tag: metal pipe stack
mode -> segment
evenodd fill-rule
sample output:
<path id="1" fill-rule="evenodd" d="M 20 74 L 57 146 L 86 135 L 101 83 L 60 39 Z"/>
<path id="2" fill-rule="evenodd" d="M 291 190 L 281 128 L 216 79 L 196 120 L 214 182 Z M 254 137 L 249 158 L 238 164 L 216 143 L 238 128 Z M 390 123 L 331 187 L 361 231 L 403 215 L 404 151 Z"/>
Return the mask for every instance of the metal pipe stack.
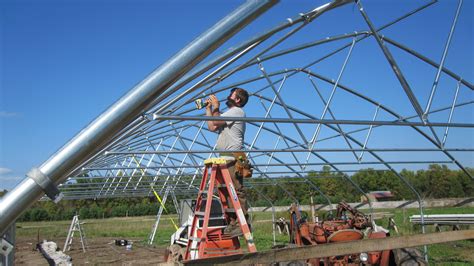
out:
<path id="1" fill-rule="evenodd" d="M 436 215 L 424 215 L 424 224 L 450 225 L 473 224 L 474 224 L 474 214 L 438 214 Z M 411 216 L 410 217 L 410 222 L 414 224 L 421 224 L 421 216 L 419 215 L 413 215 Z"/>

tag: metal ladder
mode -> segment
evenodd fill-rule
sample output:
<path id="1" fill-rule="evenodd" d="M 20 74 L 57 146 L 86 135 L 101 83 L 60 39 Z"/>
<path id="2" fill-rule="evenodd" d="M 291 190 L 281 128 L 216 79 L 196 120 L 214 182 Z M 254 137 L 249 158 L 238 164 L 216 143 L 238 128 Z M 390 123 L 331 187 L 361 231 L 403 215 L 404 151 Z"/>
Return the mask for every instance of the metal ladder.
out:
<path id="1" fill-rule="evenodd" d="M 148 244 L 151 245 L 152 245 L 156 234 L 157 229 L 159 225 L 162 213 L 167 200 L 168 195 L 170 192 L 170 187 L 167 187 L 164 194 L 163 198 L 161 202 L 161 205 L 158 212 L 156 216 L 156 220 L 152 228 L 152 230 L 148 238 Z"/>
<path id="2" fill-rule="evenodd" d="M 79 215 L 75 215 L 72 220 L 68 234 L 64 245 L 63 252 L 69 251 L 71 248 L 74 236 L 74 232 L 78 231 L 80 235 L 80 239 L 83 251 L 84 252 L 86 252 L 86 246 L 87 246 L 85 234 L 79 220 Z"/>

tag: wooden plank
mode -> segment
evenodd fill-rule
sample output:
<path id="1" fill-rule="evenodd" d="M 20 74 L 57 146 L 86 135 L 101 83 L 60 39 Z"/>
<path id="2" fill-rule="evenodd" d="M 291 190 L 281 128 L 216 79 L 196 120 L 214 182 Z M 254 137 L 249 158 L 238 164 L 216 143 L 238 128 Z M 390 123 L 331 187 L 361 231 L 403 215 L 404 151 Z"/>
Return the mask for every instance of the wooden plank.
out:
<path id="1" fill-rule="evenodd" d="M 386 250 L 420 246 L 470 239 L 474 239 L 474 230 L 461 230 L 455 231 L 412 235 L 386 238 L 382 239 L 366 239 L 355 242 L 349 242 L 290 248 L 238 255 L 222 257 L 201 259 L 183 262 L 186 265 L 201 264 L 212 265 L 220 265 L 228 263 L 236 265 L 267 264 L 277 262 L 296 260 L 303 260 L 318 257 L 326 257 L 335 256 L 365 252 Z"/>

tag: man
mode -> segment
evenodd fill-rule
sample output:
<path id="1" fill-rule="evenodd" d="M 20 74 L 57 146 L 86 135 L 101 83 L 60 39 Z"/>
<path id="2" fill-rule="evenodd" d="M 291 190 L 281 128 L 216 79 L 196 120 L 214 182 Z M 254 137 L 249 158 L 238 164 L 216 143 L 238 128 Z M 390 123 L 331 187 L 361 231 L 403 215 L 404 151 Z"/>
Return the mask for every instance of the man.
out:
<path id="1" fill-rule="evenodd" d="M 214 132 L 218 132 L 218 136 L 216 149 L 230 151 L 227 153 L 221 153 L 220 157 L 225 158 L 228 163 L 228 169 L 230 173 L 232 181 L 236 190 L 244 214 L 247 220 L 248 214 L 246 200 L 246 196 L 243 185 L 243 176 L 236 172 L 235 167 L 235 158 L 232 151 L 237 150 L 242 150 L 243 148 L 245 129 L 245 122 L 241 121 L 217 121 L 209 120 L 207 122 L 209 130 Z M 215 95 L 210 95 L 209 99 L 207 99 L 206 116 L 225 117 L 245 117 L 244 107 L 248 101 L 249 95 L 247 91 L 241 88 L 233 88 L 227 98 L 226 104 L 229 109 L 225 112 L 221 114 L 220 109 L 220 103 Z M 229 213 L 230 221 L 224 232 L 235 236 L 242 234 L 237 217 L 235 213 Z"/>

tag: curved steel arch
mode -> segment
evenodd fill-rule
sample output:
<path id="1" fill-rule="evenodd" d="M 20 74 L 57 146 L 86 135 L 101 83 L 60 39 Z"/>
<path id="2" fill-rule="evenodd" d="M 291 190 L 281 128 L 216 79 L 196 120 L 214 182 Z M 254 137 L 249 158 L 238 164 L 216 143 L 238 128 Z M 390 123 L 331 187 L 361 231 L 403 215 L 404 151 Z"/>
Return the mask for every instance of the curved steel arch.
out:
<path id="1" fill-rule="evenodd" d="M 250 113 L 245 146 L 256 168 L 257 175 L 268 180 L 269 184 L 280 186 L 289 197 L 299 200 L 279 184 L 281 176 L 286 175 L 304 179 L 309 171 L 327 165 L 363 194 L 367 194 L 350 178 L 351 174 L 372 164 L 379 170 L 390 170 L 413 191 L 422 207 L 421 196 L 396 169 L 410 164 L 423 165 L 439 162 L 456 166 L 472 179 L 467 167 L 472 167 L 473 162 L 460 160 L 454 153 L 463 149 L 446 145 L 450 125 L 465 134 L 474 127 L 469 117 L 463 116 L 457 124 L 451 122 L 455 111 L 465 107 L 472 111 L 472 92 L 474 88 L 468 77 L 463 77 L 444 65 L 445 51 L 440 63 L 383 34 L 382 30 L 400 25 L 401 21 L 421 13 L 424 9 L 436 7 L 436 0 L 424 4 L 377 28 L 372 25 L 368 15 L 361 11 L 362 18 L 369 24 L 369 29 L 358 29 L 348 34 L 338 34 L 314 40 L 311 35 L 296 36 L 305 30 L 317 36 L 317 28 L 310 28 L 325 12 L 340 12 L 349 1 L 339 0 L 315 8 L 228 49 L 218 56 L 191 69 L 167 85 L 167 89 L 142 101 L 141 107 L 125 115 L 128 119 L 117 122 L 120 126 L 108 132 L 108 137 L 96 142 L 97 146 L 89 149 L 86 157 L 68 163 L 68 168 L 50 169 L 52 163 L 61 160 L 56 154 L 40 170 L 55 183 L 60 183 L 59 188 L 67 199 L 142 196 L 150 196 L 153 188 L 161 192 L 170 186 L 176 195 L 195 194 L 203 160 L 216 155 L 212 133 L 204 128 L 203 120 L 201 112 L 195 110 L 193 101 L 213 93 L 224 99 L 229 88 L 242 85 L 261 103 L 246 108 Z M 391 99 L 377 100 L 375 95 L 360 90 L 361 85 L 345 85 L 344 75 L 354 75 L 346 66 L 352 66 L 351 54 L 375 39 L 383 51 L 379 57 L 393 65 L 404 61 L 387 55 L 388 48 L 385 43 L 438 70 L 426 110 L 408 109 L 401 104 L 394 109 Z M 29 193 L 20 205 L 25 206 L 37 200 L 43 189 L 30 179 L 2 200 L 0 212 L 9 214 L 0 219 L 1 230 L 22 212 L 10 203 Z M 390 145 L 374 148 L 374 136 L 382 135 L 396 125 L 398 129 L 416 133 L 425 143 L 402 142 L 410 146 L 395 151 Z M 373 111 L 368 119 L 337 119 L 346 115 L 338 105 L 332 104 L 335 99 L 351 103 L 352 99 L 362 99 L 356 103 Z M 431 101 L 436 98 L 439 75 L 443 75 L 456 85 L 452 101 L 443 100 L 441 106 L 432 106 Z M 411 103 L 420 101 L 422 92 L 402 84 L 386 84 L 393 90 L 409 96 Z M 288 92 L 289 83 L 298 85 L 299 90 L 313 91 L 301 104 L 292 102 L 295 95 Z M 329 61 L 341 66 L 335 75 L 329 76 L 323 72 Z M 310 187 L 320 193 L 330 205 L 331 200 L 320 187 L 311 182 Z M 435 126 L 447 125 L 442 141 L 438 136 Z M 393 159 L 386 155 L 389 151 L 404 155 L 404 160 Z M 448 122 L 437 120 L 433 115 L 448 112 Z M 428 160 L 415 159 L 413 154 L 424 151 Z M 461 5 L 459 5 L 449 35 L 451 39 Z M 430 120 L 416 122 L 412 120 L 420 117 L 421 110 Z M 255 9 L 256 14 L 268 8 L 271 4 L 265 4 Z M 339 60 L 340 52 L 349 50 L 345 60 Z M 400 71 L 394 74 L 400 80 L 406 79 Z M 301 117 L 315 121 L 303 125 Z M 323 108 L 322 114 L 316 114 L 315 107 Z M 325 153 L 330 152 L 337 153 L 341 159 Z M 376 119 L 388 115 L 390 120 Z M 288 65 L 279 66 L 284 58 Z M 228 37 L 221 36 L 217 42 L 221 42 Z M 472 154 L 472 148 L 461 151 Z M 323 84 L 316 85 L 314 78 Z M 439 159 L 437 153 L 446 156 Z M 444 47 L 449 50 L 449 41 Z M 281 47 L 290 42 L 290 47 Z M 345 92 L 343 97 L 336 93 Z M 342 43 L 349 38 L 353 41 Z M 385 139 L 384 146 L 390 141 Z"/>
<path id="2" fill-rule="evenodd" d="M 309 77 L 314 77 L 333 85 L 335 89 L 341 89 L 361 99 L 395 117 L 397 121 L 411 122 L 407 118 L 379 102 L 348 87 L 337 81 L 332 80 L 310 69 L 310 68 L 365 39 L 374 35 L 373 31 L 357 31 L 352 34 L 342 34 L 278 51 L 272 51 L 275 47 L 305 26 L 309 25 L 309 21 L 301 19 L 297 22 L 304 22 L 265 47 L 250 58 L 239 64 L 233 64 L 241 57 L 250 53 L 265 41 L 271 38 L 274 33 L 291 27 L 290 23 L 286 23 L 248 41 L 236 48 L 231 49 L 223 55 L 188 75 L 184 80 L 191 80 L 222 63 L 217 69 L 206 75 L 181 93 L 178 89 L 182 87 L 177 85 L 157 101 L 164 102 L 149 110 L 148 114 L 158 114 L 183 115 L 196 112 L 191 103 L 203 93 L 211 91 L 218 94 L 234 86 L 244 86 L 266 79 L 269 84 L 255 91 L 253 95 L 276 105 L 283 106 L 288 116 L 292 118 L 291 112 L 300 114 L 309 118 L 316 119 L 315 115 L 310 114 L 285 103 L 274 86 L 282 86 L 286 78 L 303 72 Z M 342 40 L 347 38 L 353 38 L 352 44 L 344 45 L 300 68 L 292 68 L 263 74 L 219 88 L 215 87 L 234 74 L 278 57 L 284 56 L 326 43 Z M 108 152 L 126 152 L 123 144 L 127 142 L 129 154 L 138 154 L 156 139 L 163 139 L 163 135 L 169 134 L 169 129 L 179 125 L 178 129 L 195 127 L 204 122 L 176 121 L 171 124 L 167 124 L 160 121 L 153 121 L 149 115 L 144 115 L 136 122 L 139 126 L 135 130 L 129 131 L 126 135 L 118 136 L 122 148 L 109 147 Z M 375 125 L 350 132 L 344 132 L 338 123 L 334 125 L 326 124 L 322 125 L 336 132 L 334 136 L 324 140 L 329 140 L 333 138 L 343 137 L 353 154 L 357 157 L 351 143 L 360 147 L 388 169 L 393 172 L 410 187 L 421 202 L 419 194 L 411 186 L 392 166 L 396 161 L 387 162 L 382 156 L 367 148 L 367 139 L 365 144 L 350 135 L 355 133 L 383 126 Z M 308 156 L 313 155 L 346 177 L 347 175 L 329 160 L 306 145 L 307 141 L 296 123 L 294 124 L 303 142 L 298 141 L 287 136 L 278 136 L 282 134 L 276 122 L 272 122 L 276 130 L 264 126 L 264 122 L 257 124 L 248 121 L 248 124 L 270 133 L 286 142 L 288 150 L 292 148 L 287 141 L 292 141 L 295 147 L 308 148 Z M 453 78 L 459 79 L 461 84 L 472 90 L 472 84 L 445 67 L 440 65 L 409 48 L 381 35 L 389 43 L 405 51 L 445 73 Z M 266 168 L 270 167 L 270 161 L 275 160 L 297 176 L 302 177 L 301 173 L 310 164 L 306 158 L 306 164 L 299 161 L 294 152 L 289 150 L 296 163 L 302 171 L 297 170 L 289 164 L 284 164 L 282 159 L 273 153 L 263 155 L 271 158 L 266 164 Z M 468 175 L 472 177 L 462 164 L 436 141 L 417 126 L 413 125 L 413 129 L 430 142 Z M 434 4 L 431 2 L 409 12 L 377 29 L 377 32 L 394 25 L 400 21 Z M 176 132 L 177 136 L 175 140 L 183 144 L 185 140 L 192 145 L 195 143 L 213 150 L 207 138 L 205 143 L 190 139 Z M 269 88 L 273 88 L 276 97 L 272 100 L 260 94 Z M 247 148 L 258 150 L 255 146 L 259 132 L 254 137 L 251 144 L 246 143 Z M 332 113 L 327 103 L 318 91 L 321 100 L 325 106 L 325 110 Z M 362 194 L 366 193 L 348 178 L 348 179 Z M 201 128 L 197 131 L 195 136 L 201 135 L 206 138 Z M 276 80 L 270 80 L 270 77 L 284 75 L 284 77 Z M 265 118 L 270 117 L 270 107 L 265 113 Z M 195 156 L 191 148 L 189 152 L 191 158 Z M 98 155 L 103 158 L 96 161 L 105 160 L 106 156 Z M 361 159 L 353 164 L 364 163 Z M 198 166 L 195 161 L 188 164 Z M 263 167 L 265 163 L 254 163 Z M 200 172 L 197 168 L 194 177 Z M 147 135 L 146 140 L 139 137 Z M 315 139 L 313 143 L 323 141 Z M 311 78 L 312 85 L 317 89 Z M 231 65 L 235 65 L 225 72 Z M 194 92 L 200 88 L 200 92 Z M 455 109 L 455 103 L 451 109 Z M 445 111 L 450 107 L 444 107 Z M 175 147 L 167 145 L 163 147 Z M 183 168 L 177 167 L 178 171 Z M 260 174 L 264 173 L 257 169 Z M 331 114 L 332 119 L 336 118 Z"/>

